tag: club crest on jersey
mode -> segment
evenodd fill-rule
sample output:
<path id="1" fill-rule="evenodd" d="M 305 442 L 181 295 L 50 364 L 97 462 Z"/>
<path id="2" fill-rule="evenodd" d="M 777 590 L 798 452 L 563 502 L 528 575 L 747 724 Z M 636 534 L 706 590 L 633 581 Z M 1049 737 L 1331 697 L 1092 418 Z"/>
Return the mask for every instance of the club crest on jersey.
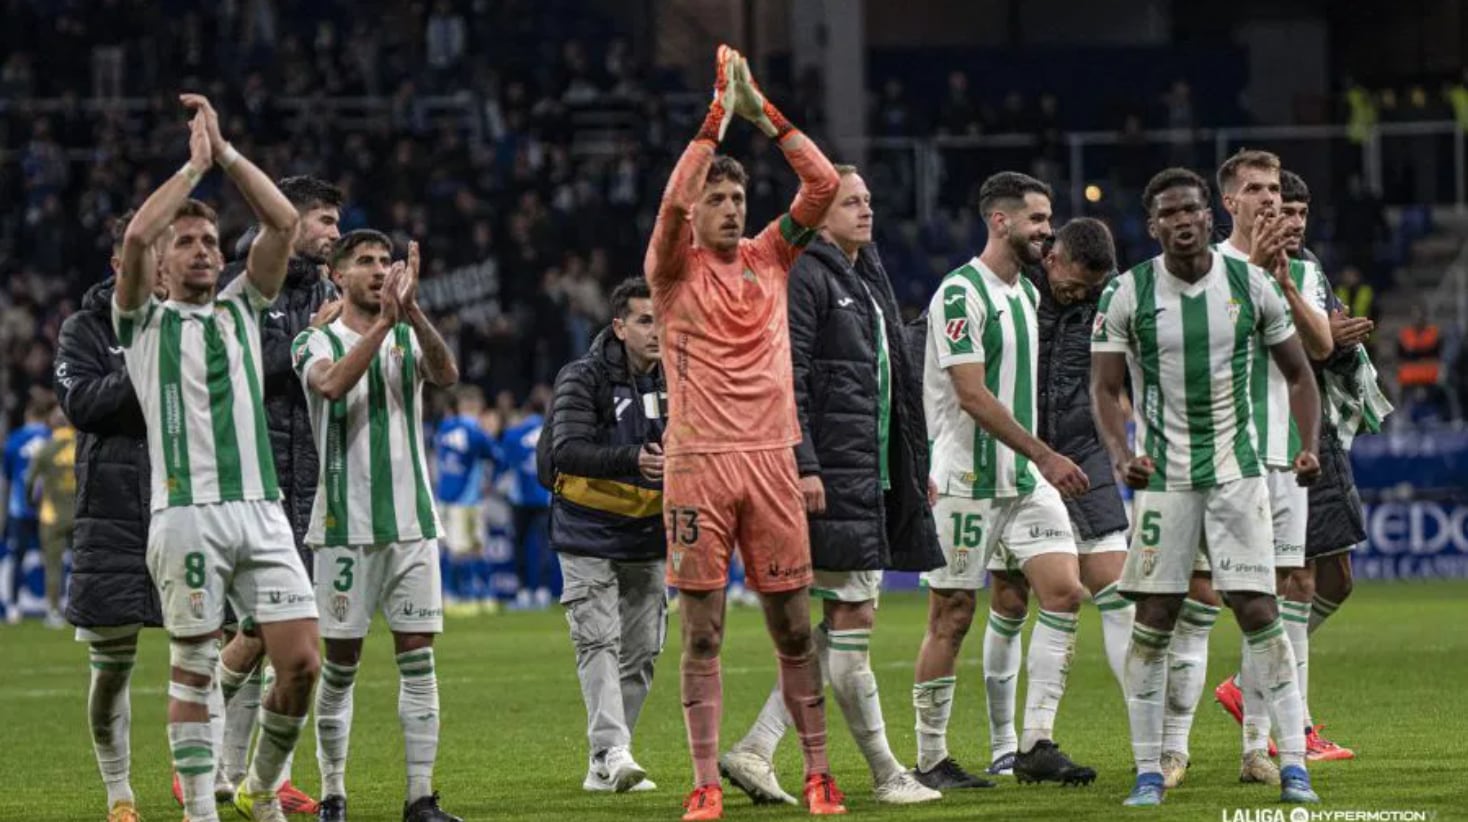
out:
<path id="1" fill-rule="evenodd" d="M 757 282 L 757 274 L 750 268 L 746 267 L 743 272 L 743 278 L 747 281 L 753 283 Z"/>
<path id="2" fill-rule="evenodd" d="M 1241 311 L 1241 302 L 1236 298 L 1230 298 L 1226 308 L 1227 313 L 1231 323 L 1237 324 Z"/>
<path id="3" fill-rule="evenodd" d="M 953 342 L 957 342 L 961 340 L 965 337 L 967 328 L 967 318 L 957 318 L 946 321 L 945 330 L 946 336 Z"/>
<path id="4" fill-rule="evenodd" d="M 404 348 L 400 345 L 394 344 L 390 350 L 390 357 L 396 362 L 401 362 L 405 356 Z"/>
<path id="5" fill-rule="evenodd" d="M 333 596 L 331 608 L 332 613 L 338 622 L 345 622 L 348 614 L 350 603 L 349 597 L 343 594 L 337 594 Z"/>

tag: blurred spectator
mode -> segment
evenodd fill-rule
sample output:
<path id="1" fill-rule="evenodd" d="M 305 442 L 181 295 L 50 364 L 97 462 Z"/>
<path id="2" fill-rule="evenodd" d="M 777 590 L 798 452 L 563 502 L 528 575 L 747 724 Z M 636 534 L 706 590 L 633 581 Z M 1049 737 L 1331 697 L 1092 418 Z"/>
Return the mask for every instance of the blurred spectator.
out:
<path id="1" fill-rule="evenodd" d="M 1404 406 L 1432 406 L 1439 411 L 1446 410 L 1437 405 L 1442 399 L 1439 382 L 1443 344 L 1438 326 L 1429 320 L 1426 305 L 1414 305 L 1412 322 L 1399 331 L 1397 341 L 1397 379 Z M 1408 417 L 1416 419 L 1423 408 L 1409 410 Z"/>

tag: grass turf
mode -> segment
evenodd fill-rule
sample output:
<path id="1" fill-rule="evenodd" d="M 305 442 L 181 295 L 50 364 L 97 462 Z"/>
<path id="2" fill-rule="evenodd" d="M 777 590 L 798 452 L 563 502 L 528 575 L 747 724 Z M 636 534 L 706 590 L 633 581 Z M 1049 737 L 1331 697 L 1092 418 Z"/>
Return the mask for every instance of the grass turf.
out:
<path id="1" fill-rule="evenodd" d="M 679 705 L 677 615 L 636 737 L 635 754 L 659 786 L 657 792 L 622 795 L 585 794 L 580 787 L 585 768 L 584 714 L 564 619 L 555 611 L 451 620 L 437 651 L 444 725 L 436 778 L 445 808 L 467 819 L 677 819 L 691 774 Z M 1312 641 L 1312 700 L 1317 721 L 1329 723 L 1328 737 L 1357 750 L 1358 758 L 1311 768 L 1324 809 L 1436 811 L 1436 819 L 1468 818 L 1468 757 L 1461 745 L 1468 635 L 1463 622 L 1468 583 L 1439 582 L 1363 585 Z M 87 655 L 69 634 L 28 624 L 0 630 L 0 701 L 7 743 L 0 747 L 0 820 L 102 820 L 106 802 L 86 730 Z M 831 699 L 829 740 L 833 767 L 855 817 L 911 820 L 1065 818 L 1071 822 L 1117 818 L 1132 779 L 1125 706 L 1103 656 L 1097 611 L 1088 605 L 1082 611 L 1078 648 L 1057 732 L 1065 751 L 1101 773 L 1091 787 L 1021 786 L 1006 778 L 995 790 L 952 792 L 939 803 L 905 808 L 878 807 L 872 799 L 870 777 Z M 1235 809 L 1269 809 L 1260 822 L 1279 808 L 1276 789 L 1237 783 L 1239 728 L 1212 701 L 1211 686 L 1237 666 L 1240 636 L 1226 616 L 1213 635 L 1208 684 L 1193 732 L 1193 765 L 1184 784 L 1147 818 L 1235 822 Z M 379 623 L 369 641 L 358 685 L 348 782 L 352 820 L 400 820 L 403 784 L 401 740 L 396 713 L 396 677 L 389 638 Z M 167 649 L 162 632 L 145 632 L 133 681 L 133 785 L 148 822 L 182 818 L 168 793 L 169 763 L 164 726 Z M 924 600 L 914 593 L 884 598 L 872 647 L 893 749 L 905 763 L 916 757 L 910 693 L 913 660 L 923 630 Z M 773 656 L 756 610 L 731 610 L 724 662 L 725 718 L 721 745 L 733 743 L 753 719 L 774 680 Z M 959 760 L 976 769 L 989 759 L 980 665 L 981 627 L 975 625 L 962 658 L 949 746 Z M 792 807 L 753 808 L 738 790 L 727 788 L 725 819 L 794 819 L 804 812 Z M 799 795 L 800 754 L 792 733 L 782 745 L 777 763 L 785 789 Z M 297 784 L 312 792 L 319 786 L 312 734 L 306 731 L 294 769 Z M 222 807 L 221 819 L 238 818 Z"/>

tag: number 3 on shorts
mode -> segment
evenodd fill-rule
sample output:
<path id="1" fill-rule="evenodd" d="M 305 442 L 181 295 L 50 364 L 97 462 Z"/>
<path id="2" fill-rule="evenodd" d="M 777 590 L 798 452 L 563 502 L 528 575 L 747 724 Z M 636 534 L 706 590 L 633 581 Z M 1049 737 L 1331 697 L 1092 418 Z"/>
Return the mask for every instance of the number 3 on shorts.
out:
<path id="1" fill-rule="evenodd" d="M 184 562 L 185 572 L 185 581 L 188 586 L 195 589 L 203 588 L 206 582 L 206 572 L 205 559 L 203 553 L 198 551 L 186 553 Z"/>
<path id="2" fill-rule="evenodd" d="M 670 528 L 674 542 L 680 545 L 687 546 L 695 545 L 698 541 L 700 532 L 698 520 L 698 509 L 689 507 L 670 509 Z"/>
<path id="3" fill-rule="evenodd" d="M 338 571 L 338 577 L 333 583 L 333 587 L 340 592 L 349 592 L 353 586 L 354 580 L 353 570 L 354 566 L 354 559 L 349 557 L 337 557 Z"/>
<path id="4" fill-rule="evenodd" d="M 1142 547 L 1157 547 L 1160 541 L 1160 524 L 1161 512 L 1156 510 L 1147 510 L 1143 515 L 1140 521 L 1140 533 Z"/>

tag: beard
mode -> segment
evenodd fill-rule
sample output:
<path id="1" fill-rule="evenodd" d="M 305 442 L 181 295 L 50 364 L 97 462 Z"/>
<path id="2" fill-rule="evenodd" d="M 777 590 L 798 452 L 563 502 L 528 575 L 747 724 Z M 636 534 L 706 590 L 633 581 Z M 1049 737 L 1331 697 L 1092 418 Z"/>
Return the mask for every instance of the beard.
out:
<path id="1" fill-rule="evenodd" d="M 1033 266 L 1038 265 L 1042 262 L 1043 252 L 1033 249 L 1030 244 L 1029 238 L 1011 232 L 1008 238 L 1008 243 L 1013 254 L 1020 264 L 1026 266 Z"/>

